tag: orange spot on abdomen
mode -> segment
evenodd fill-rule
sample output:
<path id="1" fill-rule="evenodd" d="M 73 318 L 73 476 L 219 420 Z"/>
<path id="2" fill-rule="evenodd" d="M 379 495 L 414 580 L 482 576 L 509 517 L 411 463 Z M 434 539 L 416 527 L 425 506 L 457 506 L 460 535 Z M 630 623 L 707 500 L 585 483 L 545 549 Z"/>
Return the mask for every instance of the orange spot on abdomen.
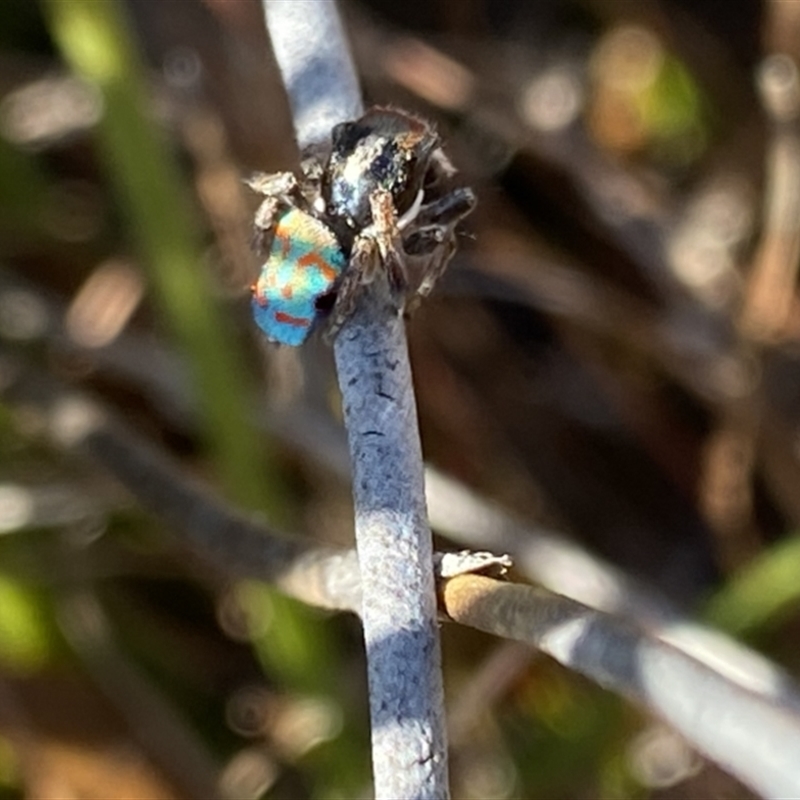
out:
<path id="1" fill-rule="evenodd" d="M 338 273 L 333 267 L 316 252 L 311 252 L 298 258 L 298 266 L 307 267 L 316 265 L 320 270 L 327 281 L 332 282 L 337 278 Z"/>
<path id="2" fill-rule="evenodd" d="M 311 320 L 304 318 L 299 318 L 279 311 L 275 313 L 275 320 L 280 323 L 296 327 L 309 327 L 311 323 Z"/>

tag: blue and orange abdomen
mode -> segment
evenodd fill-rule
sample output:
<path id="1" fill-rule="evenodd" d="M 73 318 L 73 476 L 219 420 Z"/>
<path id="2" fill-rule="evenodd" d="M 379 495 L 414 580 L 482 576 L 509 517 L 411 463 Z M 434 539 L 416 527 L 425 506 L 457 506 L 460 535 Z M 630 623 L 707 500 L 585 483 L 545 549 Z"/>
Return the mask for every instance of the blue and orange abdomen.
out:
<path id="1" fill-rule="evenodd" d="M 269 255 L 253 288 L 252 306 L 255 321 L 271 341 L 296 346 L 302 344 L 310 333 L 320 314 L 318 300 L 332 291 L 346 264 L 346 259 L 333 232 L 324 224 L 306 212 L 294 208 L 287 211 L 278 221 Z"/>

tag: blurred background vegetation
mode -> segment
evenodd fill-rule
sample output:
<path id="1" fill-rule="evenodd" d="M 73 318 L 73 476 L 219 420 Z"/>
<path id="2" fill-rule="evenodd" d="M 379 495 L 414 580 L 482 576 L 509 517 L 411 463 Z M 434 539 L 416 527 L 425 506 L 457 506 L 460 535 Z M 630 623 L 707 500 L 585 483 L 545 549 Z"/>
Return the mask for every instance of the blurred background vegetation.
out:
<path id="1" fill-rule="evenodd" d="M 460 250 L 441 286 L 408 325 L 427 460 L 528 521 L 562 531 L 643 581 L 682 609 L 746 638 L 795 675 L 799 672 L 800 316 L 796 283 L 800 241 L 800 81 L 800 3 L 735 0 L 405 0 L 349 0 L 341 3 L 368 102 L 404 106 L 435 121 L 464 182 L 476 188 L 481 205 L 464 227 Z M 249 246 L 254 199 L 240 182 L 251 171 L 289 169 L 297 162 L 288 110 L 256 0 L 4 0 L 0 19 L 0 387 L 21 364 L 88 390 L 230 503 L 259 512 L 283 530 L 349 546 L 352 521 L 330 351 L 314 340 L 298 354 L 266 345 L 249 320 L 247 289 L 259 266 Z M 48 421 L 22 403 L 0 406 L 0 797 L 356 798 L 369 791 L 369 757 L 364 667 L 357 621 L 311 611 L 255 583 L 233 583 L 211 565 L 192 558 L 96 464 L 54 448 L 45 435 Z M 541 657 L 476 633 L 443 629 L 455 796 L 467 798 L 749 797 L 749 793 L 658 723 Z"/>

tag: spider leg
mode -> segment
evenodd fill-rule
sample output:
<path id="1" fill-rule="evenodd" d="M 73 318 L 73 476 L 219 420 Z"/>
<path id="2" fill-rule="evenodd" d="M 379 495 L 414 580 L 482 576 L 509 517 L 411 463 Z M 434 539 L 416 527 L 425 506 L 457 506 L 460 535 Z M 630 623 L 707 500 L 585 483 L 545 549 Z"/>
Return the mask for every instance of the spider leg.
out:
<path id="1" fill-rule="evenodd" d="M 419 304 L 420 300 L 428 295 L 444 272 L 456 249 L 456 236 L 455 229 L 460 220 L 472 211 L 476 203 L 475 195 L 469 188 L 458 188 L 422 207 L 418 213 L 414 223 L 404 235 L 403 245 L 408 261 L 409 270 L 417 279 L 413 297 L 408 302 L 406 310 L 410 313 Z"/>
<path id="2" fill-rule="evenodd" d="M 372 276 L 377 268 L 380 258 L 376 242 L 373 238 L 360 236 L 356 239 L 348 266 L 336 288 L 336 297 L 330 317 L 323 336 L 326 343 L 331 344 L 346 321 L 353 313 L 358 295 L 367 281 L 364 280 L 365 274 Z"/>
<path id="3" fill-rule="evenodd" d="M 244 179 L 244 183 L 255 192 L 266 197 L 288 197 L 297 187 L 297 179 L 293 172 L 286 171 L 282 172 L 270 173 L 256 172 L 248 178 Z"/>
<path id="4" fill-rule="evenodd" d="M 259 206 L 255 214 L 252 245 L 254 250 L 260 255 L 264 255 L 269 252 L 273 237 L 277 213 L 282 201 L 277 197 L 267 197 Z"/>
<path id="5" fill-rule="evenodd" d="M 390 192 L 380 189 L 371 194 L 370 201 L 373 223 L 363 233 L 375 239 L 380 255 L 380 261 L 387 275 L 390 287 L 395 297 L 403 294 L 408 284 L 405 266 L 404 252 L 402 246 L 394 201 Z M 374 274 L 369 277 L 370 282 Z"/>
<path id="6" fill-rule="evenodd" d="M 459 187 L 422 206 L 417 213 L 414 222 L 416 228 L 423 228 L 434 225 L 444 226 L 456 223 L 471 212 L 474 208 L 477 202 L 474 192 L 469 187 Z"/>
<path id="7" fill-rule="evenodd" d="M 420 211 L 423 207 L 424 191 L 420 188 L 414 201 L 410 207 L 402 216 L 397 219 L 397 227 L 399 231 L 401 231 L 409 227 L 416 219 Z"/>
<path id="8" fill-rule="evenodd" d="M 431 154 L 426 175 L 424 189 L 429 190 L 444 186 L 452 179 L 457 172 L 457 170 L 443 150 L 441 146 L 437 146 Z"/>
<path id="9" fill-rule="evenodd" d="M 324 338 L 329 342 L 333 340 L 354 309 L 357 298 L 362 288 L 374 280 L 380 269 L 385 270 L 391 294 L 398 308 L 403 306 L 408 283 L 405 264 L 405 257 L 397 224 L 397 215 L 391 193 L 380 188 L 370 196 L 373 223 L 355 237 L 348 266 L 337 288 L 337 296 Z"/>
<path id="10" fill-rule="evenodd" d="M 297 188 L 297 178 L 292 172 L 281 172 L 269 174 L 258 172 L 244 180 L 245 184 L 258 194 L 265 197 L 254 214 L 254 231 L 252 245 L 254 250 L 260 255 L 264 255 L 269 252 L 272 242 L 274 227 L 280 206 L 291 205 L 291 197 Z"/>
<path id="11" fill-rule="evenodd" d="M 455 251 L 456 247 L 455 230 L 451 229 L 437 232 L 437 238 L 441 237 L 441 240 L 422 270 L 422 278 L 416 289 L 415 298 L 424 298 L 430 293 L 445 270 Z"/>

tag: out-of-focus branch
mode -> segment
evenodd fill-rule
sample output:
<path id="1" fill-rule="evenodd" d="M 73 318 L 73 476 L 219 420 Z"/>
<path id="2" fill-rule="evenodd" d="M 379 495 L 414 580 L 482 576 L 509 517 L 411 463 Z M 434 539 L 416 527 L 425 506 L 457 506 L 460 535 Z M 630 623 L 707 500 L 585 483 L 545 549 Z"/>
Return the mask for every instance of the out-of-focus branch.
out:
<path id="1" fill-rule="evenodd" d="M 727 570 L 738 568 L 757 553 L 760 544 L 754 519 L 753 476 L 760 433 L 766 417 L 761 411 L 760 386 L 757 373 L 762 347 L 784 336 L 796 301 L 795 287 L 800 259 L 800 78 L 796 64 L 788 55 L 776 54 L 766 58 L 759 69 L 758 84 L 762 105 L 771 123 L 771 136 L 768 142 L 762 234 L 755 254 L 753 267 L 744 294 L 738 325 L 741 334 L 738 357 L 742 363 L 750 362 L 751 378 L 742 393 L 723 406 L 719 426 L 707 440 L 700 492 L 701 505 L 717 540 L 719 559 Z M 768 455 L 772 463 L 781 451 L 773 449 Z M 780 14 L 776 7 L 786 4 L 773 4 L 773 11 Z"/>
<path id="2" fill-rule="evenodd" d="M 794 685 L 766 660 L 715 632 L 656 611 L 644 632 L 621 613 L 604 613 L 544 590 L 466 575 L 442 582 L 442 610 L 453 620 L 497 635 L 526 641 L 606 687 L 634 700 L 666 719 L 701 750 L 750 785 L 770 796 L 781 796 L 776 787 L 800 786 L 800 758 L 794 758 L 800 732 L 800 699 Z M 191 552 L 232 575 L 273 581 L 281 590 L 305 602 L 325 608 L 355 610 L 360 607 L 360 580 L 355 551 L 316 547 L 300 538 L 284 539 L 259 522 L 236 513 L 216 500 L 208 489 L 189 480 L 156 449 L 145 444 L 84 397 L 63 388 L 51 380 L 24 371 L 5 359 L 2 373 L 5 397 L 14 408 L 24 411 L 28 424 L 36 420 L 61 448 L 79 447 L 122 481 L 143 506 L 169 524 Z"/>
<path id="3" fill-rule="evenodd" d="M 183 789 L 189 797 L 205 800 L 220 798 L 217 777 L 219 769 L 213 756 L 167 697 L 127 659 L 114 640 L 110 626 L 101 606 L 93 594 L 86 592 L 62 597 L 59 609 L 60 629 L 78 658 L 108 699 L 118 710 L 134 735 L 151 756 Z"/>
<path id="4" fill-rule="evenodd" d="M 596 609 L 628 618 L 650 629 L 679 619 L 678 611 L 656 591 L 590 552 L 558 531 L 545 529 L 515 517 L 460 482 L 428 466 L 426 473 L 426 496 L 430 521 L 436 530 L 461 546 L 513 554 L 516 570 L 545 587 Z M 32 285 L 0 269 L 0 304 L 5 309 L 14 309 L 17 319 L 7 316 L 0 337 L 11 341 L 40 341 L 53 350 L 78 353 L 101 370 L 133 382 L 176 424 L 190 424 L 196 411 L 192 408 L 172 353 L 152 339 L 124 330 L 109 346 L 89 349 L 77 345 L 60 325 L 65 309 Z M 710 621 L 730 632 L 743 633 L 766 623 L 781 608 L 797 601 L 798 589 L 791 577 L 796 571 L 795 544 L 788 543 L 738 575 L 712 603 Z M 263 415 L 263 423 L 283 441 L 345 479 L 348 474 L 348 461 L 341 430 L 323 415 L 300 403 L 278 414 Z M 82 500 L 80 486 L 68 490 L 73 499 L 66 507 L 52 491 L 7 485 L 2 499 L 8 530 L 37 524 L 50 525 L 74 515 L 76 520 L 104 513 L 112 502 L 94 492 L 89 500 Z M 249 517 L 244 527 L 256 538 L 251 546 L 218 541 L 216 561 L 230 576 L 263 577 L 256 562 L 237 559 L 237 553 L 246 553 L 269 532 Z M 156 467 L 162 484 L 185 479 L 180 470 Z M 341 608 L 334 595 L 306 601 L 330 608 Z M 196 503 L 216 502 L 208 490 L 197 486 Z M 128 433 L 125 437 L 135 453 L 142 443 Z M 21 502 L 27 511 L 24 517 L 10 510 Z M 139 500 L 156 513 L 161 513 L 146 496 Z M 68 397 L 67 391 L 52 381 L 50 388 Z M 32 376 L 18 371 L 18 379 L 31 383 Z M 358 602 L 343 607 L 357 610 Z M 184 525 L 179 519 L 174 523 L 179 530 Z M 353 584 L 345 575 L 343 585 Z M 298 583 L 306 582 L 299 571 Z M 237 526 L 225 522 L 224 529 Z"/>
<path id="5" fill-rule="evenodd" d="M 773 340 L 784 331 L 795 299 L 795 287 L 800 259 L 800 130 L 797 123 L 800 118 L 800 78 L 796 64 L 788 55 L 776 54 L 766 58 L 759 70 L 758 83 L 763 106 L 772 124 L 772 136 L 768 146 L 763 230 L 744 300 L 741 323 L 745 335 L 760 342 Z"/>
<path id="6" fill-rule="evenodd" d="M 251 507 L 265 503 L 262 469 L 264 464 L 249 422 L 250 394 L 239 352 L 227 332 L 224 317 L 218 313 L 205 272 L 197 267 L 202 263 L 200 238 L 179 170 L 148 114 L 144 71 L 120 1 L 96 3 L 86 0 L 47 2 L 43 4 L 51 36 L 74 71 L 101 94 L 104 111 L 97 133 L 109 176 L 140 251 L 164 313 L 187 357 L 205 427 L 203 431 L 230 496 Z"/>
<path id="7" fill-rule="evenodd" d="M 79 450 L 100 463 L 134 495 L 145 509 L 162 519 L 181 535 L 192 551 L 230 576 L 271 581 L 281 590 L 307 603 L 330 609 L 357 611 L 361 608 L 357 560 L 353 551 L 319 548 L 298 538 L 284 537 L 272 531 L 256 518 L 233 511 L 200 484 L 192 481 L 154 447 L 148 444 L 86 396 L 64 387 L 49 377 L 23 368 L 8 356 L 2 363 L 4 396 L 16 409 L 31 415 L 59 447 Z"/>
<path id="8" fill-rule="evenodd" d="M 438 532 L 466 547 L 512 553 L 517 569 L 536 582 L 600 610 L 631 616 L 645 624 L 673 619 L 675 612 L 654 590 L 636 581 L 557 531 L 549 530 L 519 520 L 463 484 L 430 467 L 426 471 L 426 498 L 430 522 Z M 65 310 L 33 285 L 0 269 L 0 304 L 17 310 L 20 320 L 0 331 L 3 340 L 42 341 L 57 351 L 76 352 L 99 368 L 134 384 L 176 425 L 190 425 L 196 413 L 180 374 L 180 362 L 157 341 L 126 330 L 105 347 L 89 349 L 78 346 L 61 323 Z M 348 458 L 340 428 L 306 405 L 296 404 L 280 413 L 262 414 L 262 423 L 283 441 L 344 478 L 349 478 Z M 221 554 L 221 565 L 233 575 L 241 574 L 239 565 L 224 560 L 235 557 L 236 546 L 230 554 Z"/>

